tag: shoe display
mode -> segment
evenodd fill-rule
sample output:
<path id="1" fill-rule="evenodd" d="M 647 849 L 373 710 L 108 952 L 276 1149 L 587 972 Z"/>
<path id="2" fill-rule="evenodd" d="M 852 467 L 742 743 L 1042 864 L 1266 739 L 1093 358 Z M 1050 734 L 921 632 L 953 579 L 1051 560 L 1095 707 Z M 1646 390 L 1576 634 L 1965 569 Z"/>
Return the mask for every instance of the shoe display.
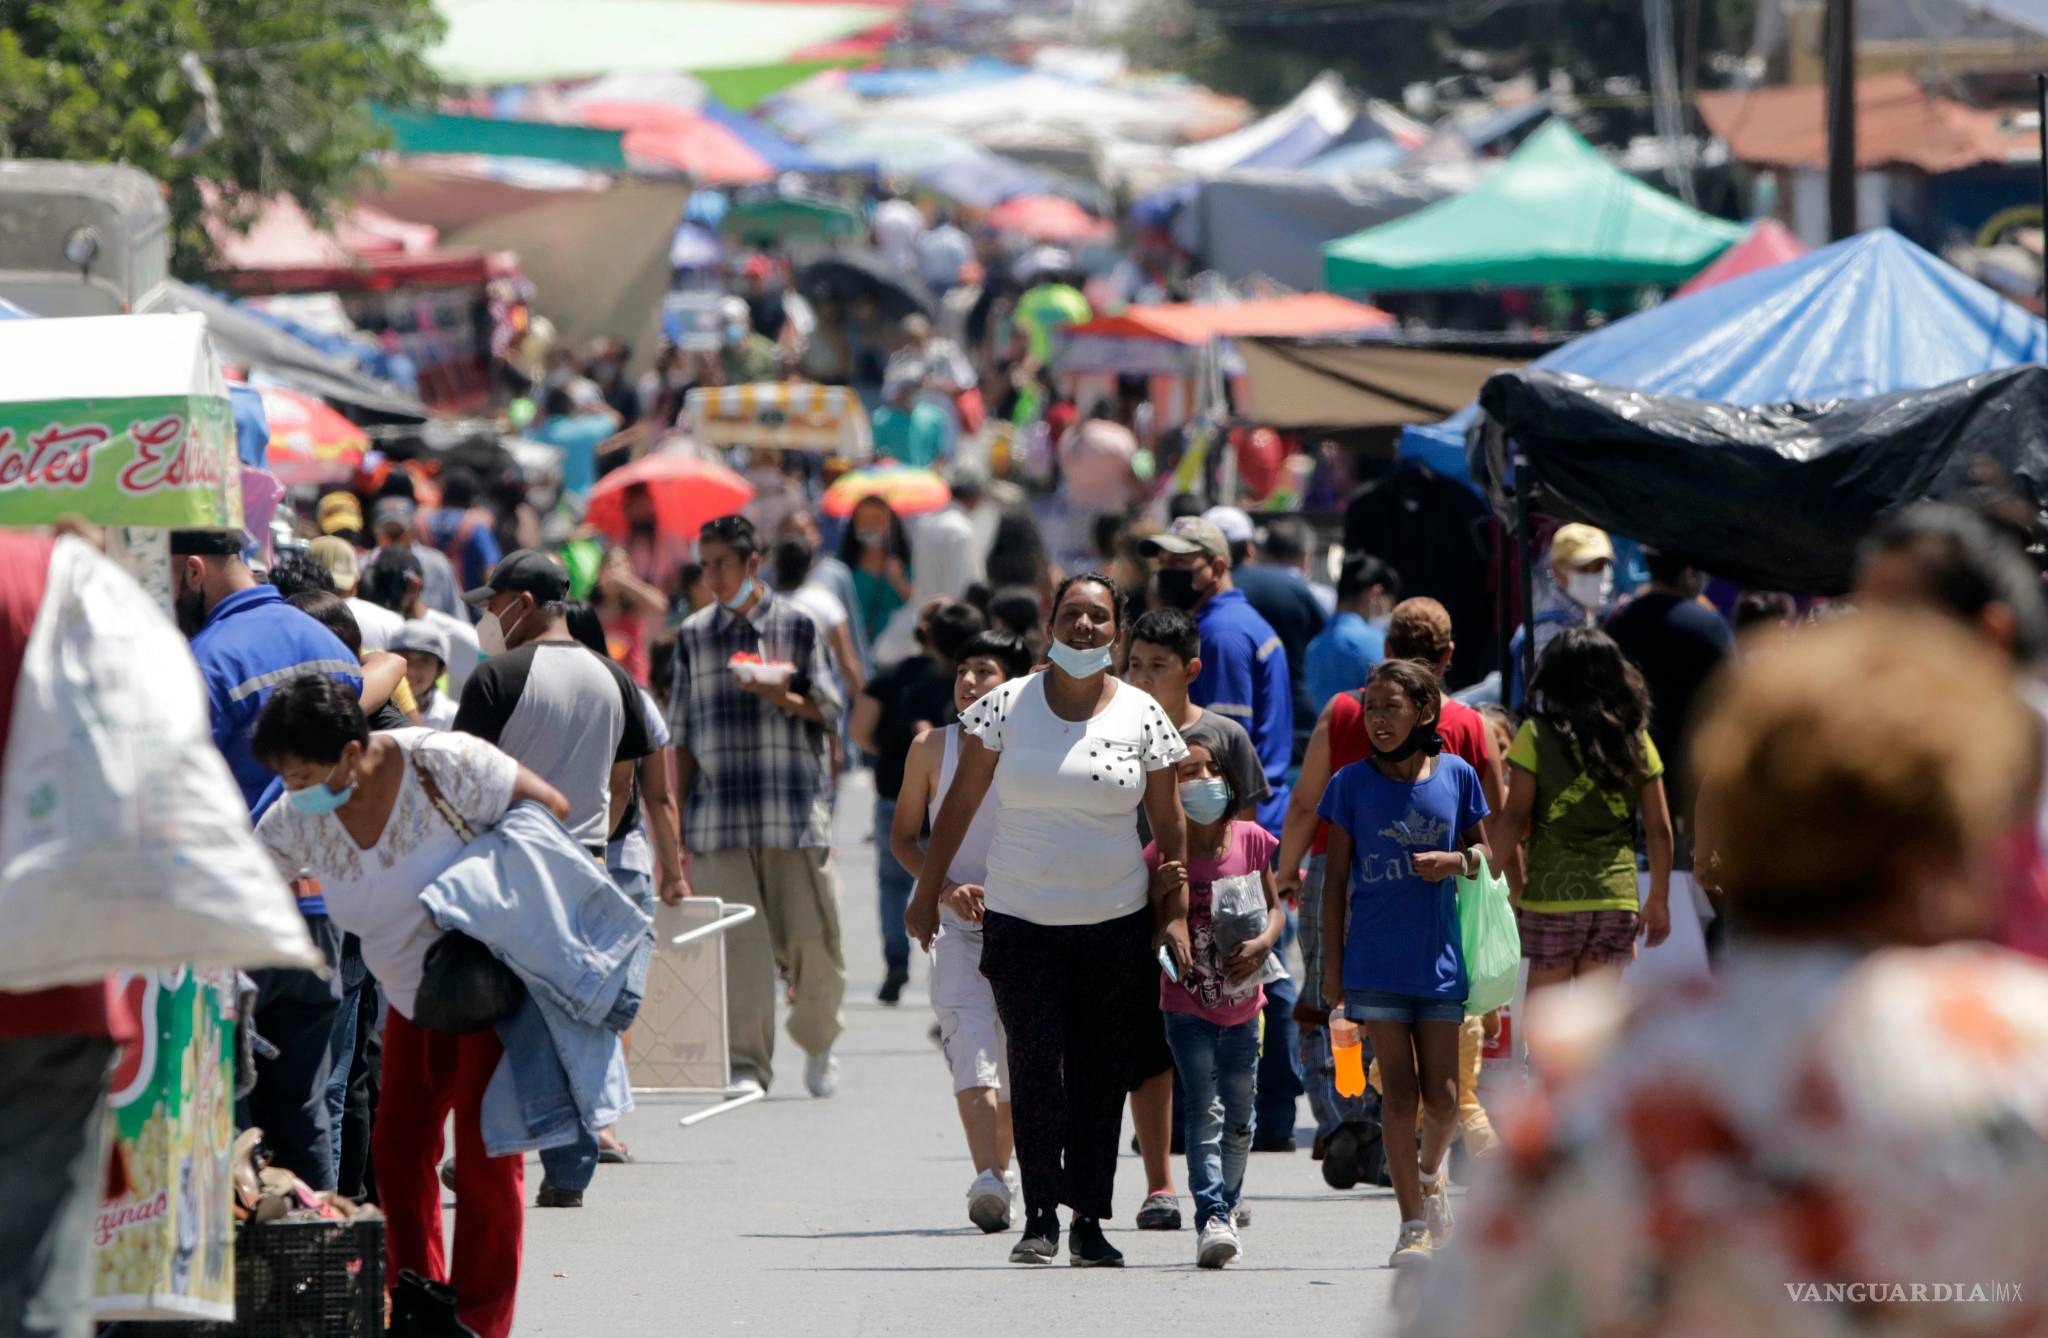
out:
<path id="1" fill-rule="evenodd" d="M 1009 1255 L 1010 1262 L 1037 1265 L 1050 1264 L 1057 1254 L 1059 1231 L 1057 1213 L 1048 1212 L 1040 1216 L 1028 1218 L 1023 1235 Z"/>
<path id="2" fill-rule="evenodd" d="M 808 1092 L 815 1098 L 828 1098 L 834 1095 L 838 1089 L 839 1077 L 839 1065 L 835 1057 L 829 1051 L 807 1057 L 805 1069 L 805 1081 Z"/>
<path id="3" fill-rule="evenodd" d="M 969 1220 L 985 1233 L 992 1234 L 1009 1229 L 1012 1224 L 1011 1189 L 1007 1182 L 993 1171 L 984 1171 L 977 1176 L 967 1192 Z"/>
<path id="4" fill-rule="evenodd" d="M 1162 1191 L 1148 1196 L 1136 1215 L 1135 1224 L 1138 1230 L 1165 1231 L 1176 1231 L 1182 1228 L 1182 1217 L 1176 1196 L 1170 1192 Z"/>
<path id="5" fill-rule="evenodd" d="M 1225 1218 L 1213 1218 L 1201 1225 L 1197 1241 L 1197 1266 L 1206 1269 L 1220 1269 L 1240 1255 L 1241 1245 L 1231 1222 Z"/>
<path id="6" fill-rule="evenodd" d="M 1075 1267 L 1123 1267 L 1124 1255 L 1109 1244 L 1097 1219 L 1075 1217 L 1069 1232 L 1069 1263 Z"/>
<path id="7" fill-rule="evenodd" d="M 1427 1225 L 1414 1224 L 1403 1227 L 1397 1245 L 1389 1259 L 1390 1267 L 1400 1268 L 1428 1262 L 1432 1256 Z"/>
<path id="8" fill-rule="evenodd" d="M 1433 1249 L 1440 1249 L 1449 1244 L 1453 1234 L 1454 1216 L 1448 1192 L 1449 1184 L 1447 1177 L 1440 1177 L 1434 1184 L 1424 1183 L 1422 1187 L 1424 1218 L 1429 1230 L 1430 1243 Z"/>

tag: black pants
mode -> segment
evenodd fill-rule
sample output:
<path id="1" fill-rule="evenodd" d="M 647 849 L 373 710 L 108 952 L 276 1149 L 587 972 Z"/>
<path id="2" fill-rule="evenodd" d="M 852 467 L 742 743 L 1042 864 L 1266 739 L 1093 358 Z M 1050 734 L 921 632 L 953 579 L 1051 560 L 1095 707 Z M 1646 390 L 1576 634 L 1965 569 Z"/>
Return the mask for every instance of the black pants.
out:
<path id="1" fill-rule="evenodd" d="M 1152 950 L 1154 914 L 1148 909 L 1094 926 L 1046 926 L 991 911 L 985 919 L 981 969 L 990 984 L 1008 1039 L 1013 1124 L 1027 1213 L 1042 1213 L 1064 1202 L 1080 1216 L 1109 1219 L 1124 1102 L 1136 1068 L 1139 1026 L 1156 1026 L 1159 972 Z"/>
<path id="2" fill-rule="evenodd" d="M 58 1035 L 0 1039 L 0 1201 L 0 1334 L 80 1338 L 92 1331 L 89 1305 L 95 1268 L 94 1219 L 105 1183 L 108 1081 L 117 1047 L 104 1037 Z"/>
<path id="3" fill-rule="evenodd" d="M 238 1125 L 260 1127 L 277 1165 L 292 1171 L 314 1189 L 333 1189 L 335 1176 L 331 1155 L 332 1134 L 326 1094 L 331 1067 L 330 1046 L 340 1002 L 341 934 L 324 915 L 307 915 L 305 921 L 314 942 L 326 956 L 330 973 L 325 979 L 310 970 L 272 969 L 251 972 L 259 989 L 252 1019 L 257 1033 L 279 1052 L 274 1058 L 258 1058 L 255 1087 L 238 1114 Z"/>
<path id="4" fill-rule="evenodd" d="M 338 1134 L 342 1147 L 337 1188 L 340 1193 L 359 1202 L 375 1202 L 376 1192 L 370 1149 L 373 1120 L 378 1097 L 382 1049 L 381 1017 L 384 995 L 372 977 L 357 994 L 358 1009 L 343 1125 Z"/>

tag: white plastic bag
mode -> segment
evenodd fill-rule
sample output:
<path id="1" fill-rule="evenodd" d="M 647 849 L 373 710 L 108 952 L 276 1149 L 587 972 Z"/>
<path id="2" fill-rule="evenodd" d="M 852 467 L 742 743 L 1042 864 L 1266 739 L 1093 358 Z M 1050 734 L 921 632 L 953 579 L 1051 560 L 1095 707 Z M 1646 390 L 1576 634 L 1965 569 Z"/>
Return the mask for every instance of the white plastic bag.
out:
<path id="1" fill-rule="evenodd" d="M 1230 980 L 1229 963 L 1237 948 L 1267 931 L 1267 910 L 1262 879 L 1258 874 L 1220 877 L 1211 884 L 1210 914 L 1217 973 L 1222 980 L 1225 997 L 1243 999 L 1262 985 L 1288 976 L 1277 953 L 1268 953 L 1259 971 L 1242 980 Z"/>
<path id="2" fill-rule="evenodd" d="M 211 737 L 208 698 L 187 644 L 167 617 L 121 568 L 81 541 L 65 537 L 54 548 L 45 592 L 20 669 L 0 787 L 0 987 L 14 992 L 95 979 L 112 972 L 222 966 L 321 965 L 291 893 L 252 833 L 245 803 Z"/>

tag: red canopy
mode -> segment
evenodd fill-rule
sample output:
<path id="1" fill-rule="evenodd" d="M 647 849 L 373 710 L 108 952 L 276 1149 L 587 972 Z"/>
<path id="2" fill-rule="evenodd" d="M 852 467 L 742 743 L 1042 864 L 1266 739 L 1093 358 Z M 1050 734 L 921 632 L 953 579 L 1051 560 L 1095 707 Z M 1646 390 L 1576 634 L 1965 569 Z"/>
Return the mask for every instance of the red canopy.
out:
<path id="1" fill-rule="evenodd" d="M 1743 239 L 1723 252 L 1715 261 L 1684 284 L 1674 295 L 1679 296 L 1714 286 L 1752 272 L 1808 254 L 1810 248 L 1779 222 L 1772 219 L 1761 219 L 1754 223 Z"/>
<path id="2" fill-rule="evenodd" d="M 1201 304 L 1185 303 L 1132 306 L 1119 315 L 1070 326 L 1063 332 L 1067 337 L 1096 336 L 1161 340 L 1192 346 L 1204 345 L 1213 337 L 1260 336 L 1302 336 L 1356 332 L 1391 324 L 1394 317 L 1376 308 L 1327 293 L 1305 293 L 1270 299 L 1231 304 Z"/>
<path id="3" fill-rule="evenodd" d="M 297 202 L 286 195 L 268 199 L 247 231 L 238 231 L 229 223 L 218 192 L 210 186 L 201 186 L 210 208 L 206 226 L 233 287 L 244 292 L 285 292 L 326 290 L 383 290 L 410 284 L 441 285 L 481 284 L 486 276 L 485 258 L 478 251 L 437 249 L 438 233 L 430 227 L 403 221 L 374 210 L 354 210 L 339 217 L 333 234 L 320 229 Z"/>
<path id="4" fill-rule="evenodd" d="M 1094 217 L 1072 200 L 1052 195 L 1028 195 L 1008 200 L 988 212 L 986 222 L 992 228 L 1045 242 L 1074 242 L 1106 237 L 1114 232 L 1113 224 Z"/>

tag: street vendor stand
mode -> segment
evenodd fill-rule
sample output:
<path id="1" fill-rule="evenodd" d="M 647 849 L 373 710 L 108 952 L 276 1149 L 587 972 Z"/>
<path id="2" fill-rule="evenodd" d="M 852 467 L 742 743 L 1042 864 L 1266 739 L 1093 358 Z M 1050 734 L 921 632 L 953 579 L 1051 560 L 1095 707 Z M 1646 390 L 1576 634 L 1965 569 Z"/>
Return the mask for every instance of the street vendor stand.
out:
<path id="1" fill-rule="evenodd" d="M 869 420 L 855 392 L 845 387 L 793 382 L 763 382 L 692 389 L 686 397 L 682 418 L 683 426 L 701 446 L 716 448 L 745 447 L 752 450 L 787 450 L 816 452 L 861 464 L 873 455 Z"/>
<path id="2" fill-rule="evenodd" d="M 10 321 L 0 325 L 0 359 L 13 371 L 0 390 L 0 526 L 43 526 L 71 516 L 108 528 L 109 550 L 159 598 L 169 603 L 166 533 L 171 528 L 241 528 L 242 492 L 230 398 L 201 316 L 161 314 Z M 233 1224 L 227 1157 L 234 1138 L 234 972 L 180 969 L 116 978 L 140 1020 L 141 1040 L 126 1051 L 111 1083 L 111 1119 L 129 1173 L 127 1192 L 100 1205 L 95 1311 L 100 1319 L 230 1320 L 234 1314 Z"/>

